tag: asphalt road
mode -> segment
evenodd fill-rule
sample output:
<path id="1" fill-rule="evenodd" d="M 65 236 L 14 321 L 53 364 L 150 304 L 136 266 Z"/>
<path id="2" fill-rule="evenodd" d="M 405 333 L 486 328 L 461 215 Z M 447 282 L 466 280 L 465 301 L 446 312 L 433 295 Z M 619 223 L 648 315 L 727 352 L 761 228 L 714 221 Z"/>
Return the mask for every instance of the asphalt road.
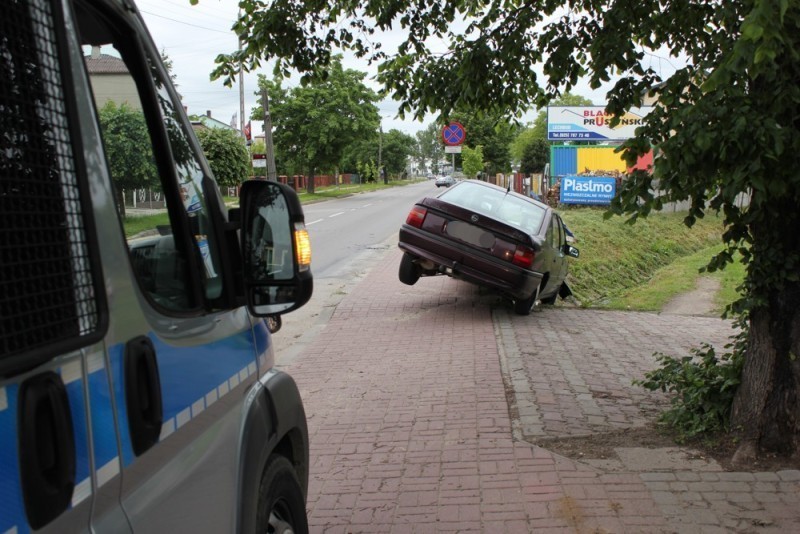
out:
<path id="1" fill-rule="evenodd" d="M 344 198 L 311 204 L 304 206 L 306 225 L 312 242 L 312 269 L 315 279 L 320 279 L 341 277 L 353 269 L 352 260 L 361 253 L 379 245 L 398 231 L 414 202 L 438 191 L 431 180 L 422 183 L 369 193 L 359 194 Z"/>

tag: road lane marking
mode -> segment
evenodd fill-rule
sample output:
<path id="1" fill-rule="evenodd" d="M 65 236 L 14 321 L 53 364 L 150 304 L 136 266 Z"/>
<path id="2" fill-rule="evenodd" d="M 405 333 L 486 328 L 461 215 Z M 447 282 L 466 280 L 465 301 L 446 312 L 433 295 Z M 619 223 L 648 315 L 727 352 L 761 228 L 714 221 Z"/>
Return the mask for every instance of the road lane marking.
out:
<path id="1" fill-rule="evenodd" d="M 331 218 L 336 217 L 345 213 L 346 212 L 338 212 L 340 213 L 336 213 L 331 215 L 330 214 L 328 218 Z"/>
<path id="2" fill-rule="evenodd" d="M 306 222 L 306 227 L 307 227 L 322 221 L 324 219 L 317 219 L 317 220 L 307 223 Z"/>

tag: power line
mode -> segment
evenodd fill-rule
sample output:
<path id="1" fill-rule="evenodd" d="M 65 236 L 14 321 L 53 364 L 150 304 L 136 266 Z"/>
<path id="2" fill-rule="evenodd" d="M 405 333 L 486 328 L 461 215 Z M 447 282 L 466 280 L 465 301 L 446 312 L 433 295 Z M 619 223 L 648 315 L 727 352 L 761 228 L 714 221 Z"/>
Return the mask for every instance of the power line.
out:
<path id="1" fill-rule="evenodd" d="M 180 24 L 193 27 L 204 30 L 223 34 L 230 35 L 235 35 L 231 30 L 224 31 L 195 24 L 175 19 L 143 10 L 139 10 L 143 13 L 146 13 L 151 16 L 163 19 Z"/>

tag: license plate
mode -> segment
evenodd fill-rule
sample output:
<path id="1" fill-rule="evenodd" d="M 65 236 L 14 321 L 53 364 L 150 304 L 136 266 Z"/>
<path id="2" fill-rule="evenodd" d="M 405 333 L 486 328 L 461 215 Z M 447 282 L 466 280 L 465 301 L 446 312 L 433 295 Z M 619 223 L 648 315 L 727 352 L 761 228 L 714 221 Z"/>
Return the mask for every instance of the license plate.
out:
<path id="1" fill-rule="evenodd" d="M 478 247 L 489 249 L 495 244 L 495 236 L 491 233 L 469 224 L 461 221 L 450 221 L 446 227 L 446 233 L 450 236 Z"/>

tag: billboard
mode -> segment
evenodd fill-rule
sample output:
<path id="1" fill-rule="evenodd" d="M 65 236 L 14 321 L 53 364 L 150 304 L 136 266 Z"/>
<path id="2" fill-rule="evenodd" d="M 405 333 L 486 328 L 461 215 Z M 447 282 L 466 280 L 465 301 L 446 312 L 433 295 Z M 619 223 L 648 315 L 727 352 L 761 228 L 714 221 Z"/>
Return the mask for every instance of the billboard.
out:
<path id="1" fill-rule="evenodd" d="M 592 176 L 566 176 L 561 180 L 560 195 L 560 203 L 564 204 L 609 205 L 616 193 L 616 181 L 614 177 Z"/>
<path id="2" fill-rule="evenodd" d="M 547 140 L 552 141 L 623 141 L 634 136 L 636 128 L 642 125 L 644 117 L 654 108 L 650 107 L 632 108 L 620 118 L 619 124 L 612 129 L 609 124 L 613 115 L 606 113 L 604 106 L 582 106 L 560 107 L 548 107 L 547 120 Z"/>

